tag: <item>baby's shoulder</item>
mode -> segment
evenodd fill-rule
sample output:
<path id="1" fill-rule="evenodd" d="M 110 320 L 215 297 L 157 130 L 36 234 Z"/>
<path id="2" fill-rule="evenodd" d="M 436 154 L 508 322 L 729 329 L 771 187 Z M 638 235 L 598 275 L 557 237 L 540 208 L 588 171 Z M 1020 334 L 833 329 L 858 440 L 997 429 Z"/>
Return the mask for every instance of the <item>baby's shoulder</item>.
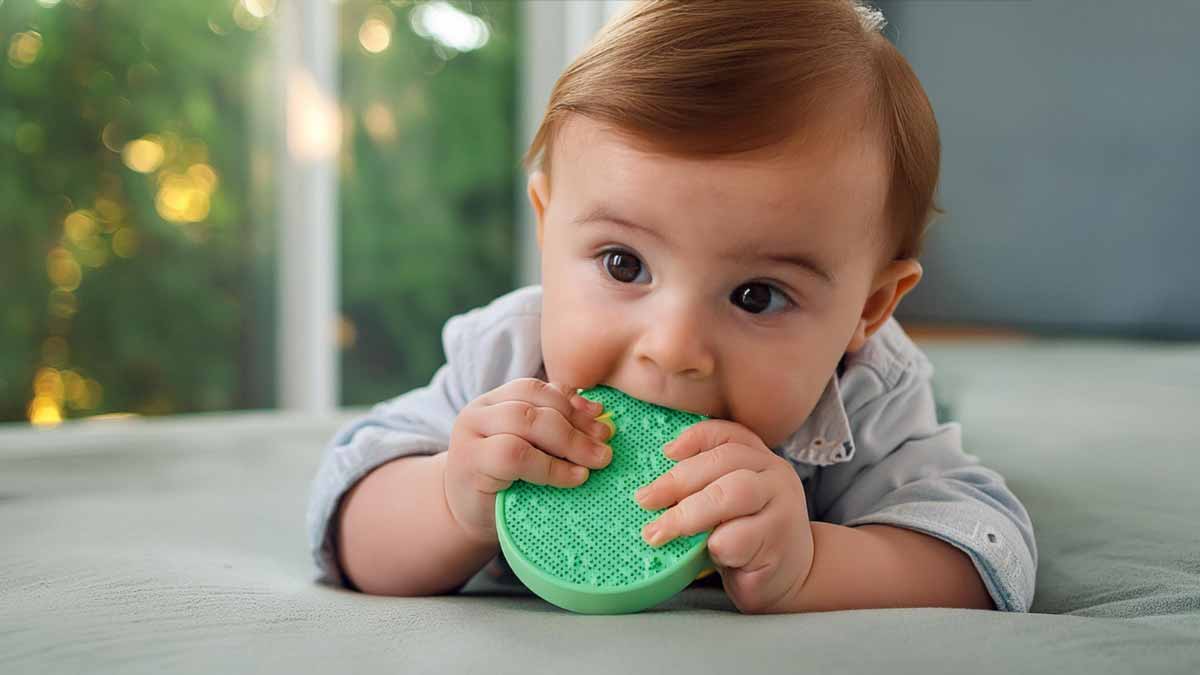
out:
<path id="1" fill-rule="evenodd" d="M 913 384 L 932 378 L 933 367 L 928 358 L 907 334 L 895 318 L 891 317 L 871 336 L 860 350 L 846 354 L 844 371 L 840 379 L 843 395 L 846 400 L 869 398 L 891 391 L 908 383 Z"/>
<path id="2" fill-rule="evenodd" d="M 542 290 L 540 284 L 518 288 L 502 295 L 483 305 L 454 316 L 447 320 L 442 331 L 443 348 L 447 362 L 469 375 L 471 393 L 476 396 L 514 379 L 535 376 L 539 372 L 542 362 L 540 331 Z"/>
<path id="3" fill-rule="evenodd" d="M 464 334 L 474 337 L 479 337 L 491 331 L 534 323 L 540 325 L 542 301 L 542 289 L 540 285 L 531 285 L 518 288 L 499 296 L 487 303 L 451 317 L 447 320 L 444 330 L 455 335 Z"/>

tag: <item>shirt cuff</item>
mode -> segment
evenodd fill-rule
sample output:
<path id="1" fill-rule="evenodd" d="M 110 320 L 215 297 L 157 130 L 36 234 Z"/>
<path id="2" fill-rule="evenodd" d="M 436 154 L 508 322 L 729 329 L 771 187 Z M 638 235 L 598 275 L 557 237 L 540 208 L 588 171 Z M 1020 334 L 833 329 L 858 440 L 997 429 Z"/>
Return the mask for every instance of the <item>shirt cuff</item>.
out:
<path id="1" fill-rule="evenodd" d="M 997 609 L 1012 612 L 1027 612 L 1032 603 L 1035 585 L 1036 568 L 1024 536 L 1013 521 L 983 504 L 964 502 L 915 501 L 893 505 L 841 524 L 848 526 L 882 524 L 916 530 L 943 540 L 963 551 L 970 557 Z"/>
<path id="2" fill-rule="evenodd" d="M 311 485 L 306 521 L 311 555 L 320 575 L 317 580 L 328 585 L 347 588 L 354 588 L 339 564 L 336 546 L 336 515 L 342 499 L 348 490 L 372 470 L 389 461 L 411 455 L 432 455 L 447 450 L 444 446 L 425 438 L 376 426 L 369 426 L 358 430 L 348 445 L 332 446 L 327 449 Z"/>

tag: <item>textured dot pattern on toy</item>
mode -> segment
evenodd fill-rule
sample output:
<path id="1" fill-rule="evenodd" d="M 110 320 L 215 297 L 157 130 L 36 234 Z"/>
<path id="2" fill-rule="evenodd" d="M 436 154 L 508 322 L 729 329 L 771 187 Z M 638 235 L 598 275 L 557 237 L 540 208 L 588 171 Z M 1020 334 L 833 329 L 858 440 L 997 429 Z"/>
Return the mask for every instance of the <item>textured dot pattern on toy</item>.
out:
<path id="1" fill-rule="evenodd" d="M 508 534 L 526 560 L 546 574 L 569 583 L 602 589 L 626 586 L 651 578 L 672 566 L 708 536 L 707 532 L 678 538 L 655 549 L 641 538 L 641 528 L 667 509 L 646 511 L 632 498 L 635 491 L 668 471 L 676 462 L 662 454 L 662 446 L 679 435 L 687 427 L 707 417 L 647 403 L 612 388 L 602 386 L 580 392 L 583 397 L 601 402 L 618 431 L 607 441 L 613 451 L 612 463 L 600 470 L 591 470 L 587 481 L 578 487 L 566 488 L 516 481 L 503 494 Z"/>

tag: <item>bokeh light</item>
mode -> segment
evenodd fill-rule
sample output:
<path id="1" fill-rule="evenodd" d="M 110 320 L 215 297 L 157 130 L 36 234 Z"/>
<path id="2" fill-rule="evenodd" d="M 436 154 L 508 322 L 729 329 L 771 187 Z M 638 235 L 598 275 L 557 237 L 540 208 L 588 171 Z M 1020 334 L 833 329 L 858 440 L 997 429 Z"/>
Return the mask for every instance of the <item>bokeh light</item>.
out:
<path id="1" fill-rule="evenodd" d="M 97 228 L 96 220 L 91 212 L 87 210 L 76 210 L 67 215 L 64 221 L 64 234 L 72 241 L 78 243 L 94 235 Z"/>
<path id="2" fill-rule="evenodd" d="M 274 11 L 276 5 L 275 0 L 240 0 L 240 3 L 248 13 L 259 19 L 264 19 Z"/>
<path id="3" fill-rule="evenodd" d="M 31 424 L 41 427 L 51 427 L 59 425 L 62 421 L 61 407 L 51 399 L 43 396 L 35 396 L 30 403 L 28 410 L 28 417 Z"/>
<path id="4" fill-rule="evenodd" d="M 240 28 L 247 31 L 255 31 L 262 26 L 264 21 L 262 16 L 257 15 L 249 9 L 245 0 L 240 0 L 234 4 L 232 12 L 233 19 L 236 25 Z M 256 10 L 260 9 L 260 4 L 250 1 Z"/>
<path id="5" fill-rule="evenodd" d="M 487 25 L 481 18 L 460 10 L 446 2 L 440 0 L 418 4 L 410 13 L 410 23 L 414 31 L 423 38 L 435 40 L 443 46 L 458 52 L 464 52 L 482 48 L 488 41 L 491 35 Z"/>
<path id="6" fill-rule="evenodd" d="M 210 186 L 215 187 L 215 172 L 211 182 L 196 178 L 190 173 L 168 173 L 163 174 L 155 201 L 156 210 L 163 219 L 170 222 L 181 223 L 197 222 L 207 218 L 210 207 Z"/>
<path id="7" fill-rule="evenodd" d="M 60 405 L 64 396 L 64 384 L 59 369 L 44 367 L 37 370 L 34 377 L 33 387 L 35 396 L 47 398 Z"/>
<path id="8" fill-rule="evenodd" d="M 358 38 L 361 45 L 365 50 L 371 53 L 380 53 L 387 49 L 391 40 L 391 28 L 382 20 L 376 17 L 372 17 L 365 20 L 361 25 L 358 32 Z"/>
<path id="9" fill-rule="evenodd" d="M 113 253 L 121 258 L 131 258 L 136 254 L 139 242 L 137 233 L 132 227 L 122 227 L 114 232 L 110 243 Z"/>
<path id="10" fill-rule="evenodd" d="M 90 410 L 95 408 L 99 403 L 102 390 L 99 383 L 70 370 L 63 370 L 62 375 L 65 393 L 65 401 L 68 406 L 77 410 Z"/>
<path id="11" fill-rule="evenodd" d="M 79 407 L 75 404 L 81 399 L 87 401 L 87 389 L 85 380 L 77 373 L 71 370 L 62 370 L 61 374 L 63 385 L 65 400 L 73 407 Z"/>
<path id="12" fill-rule="evenodd" d="M 149 136 L 131 141 L 125 145 L 122 154 L 123 163 L 132 170 L 141 173 L 151 173 L 160 167 L 165 158 L 165 149 L 161 138 L 154 136 Z"/>
<path id="13" fill-rule="evenodd" d="M 121 220 L 125 214 L 125 210 L 118 201 L 104 197 L 98 197 L 95 201 L 95 210 L 100 216 L 102 220 L 109 222 L 116 222 Z"/>
<path id="14" fill-rule="evenodd" d="M 186 174 L 199 188 L 211 194 L 216 188 L 218 184 L 218 177 L 216 172 L 211 166 L 201 163 L 191 165 L 187 170 Z"/>
<path id="15" fill-rule="evenodd" d="M 331 95 L 318 86 L 311 73 L 301 68 L 295 68 L 290 72 L 287 86 L 286 127 L 287 146 L 291 155 L 302 161 L 320 159 L 335 156 L 339 149 L 342 125 L 336 102 Z"/>
<path id="16" fill-rule="evenodd" d="M 9 44 L 8 56 L 10 64 L 18 68 L 27 67 L 35 62 L 41 50 L 43 42 L 41 34 L 36 31 L 25 31 L 13 34 Z"/>
<path id="17" fill-rule="evenodd" d="M 108 247 L 102 245 L 102 240 L 98 237 L 94 236 L 79 243 L 80 249 L 77 255 L 80 262 L 86 267 L 96 269 L 103 267 L 109 261 L 109 252 Z"/>
<path id="18" fill-rule="evenodd" d="M 47 270 L 50 281 L 60 290 L 71 292 L 78 288 L 82 278 L 82 269 L 70 251 L 60 246 L 51 250 L 47 257 Z"/>

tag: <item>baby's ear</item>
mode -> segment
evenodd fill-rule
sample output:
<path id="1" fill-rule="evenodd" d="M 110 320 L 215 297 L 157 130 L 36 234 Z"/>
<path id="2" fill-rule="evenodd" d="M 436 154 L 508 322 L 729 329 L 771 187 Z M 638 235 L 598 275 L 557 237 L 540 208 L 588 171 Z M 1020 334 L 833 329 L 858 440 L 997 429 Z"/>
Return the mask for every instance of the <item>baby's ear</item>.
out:
<path id="1" fill-rule="evenodd" d="M 910 258 L 892 261 L 877 274 L 872 284 L 872 290 L 865 303 L 860 317 L 846 351 L 855 352 L 862 348 L 870 337 L 891 317 L 902 297 L 914 288 L 922 277 L 923 269 L 919 262 Z"/>
<path id="2" fill-rule="evenodd" d="M 542 170 L 535 170 L 530 175 L 527 186 L 527 193 L 536 217 L 536 229 L 537 243 L 540 251 L 542 246 L 545 208 L 550 198 L 548 177 Z"/>

